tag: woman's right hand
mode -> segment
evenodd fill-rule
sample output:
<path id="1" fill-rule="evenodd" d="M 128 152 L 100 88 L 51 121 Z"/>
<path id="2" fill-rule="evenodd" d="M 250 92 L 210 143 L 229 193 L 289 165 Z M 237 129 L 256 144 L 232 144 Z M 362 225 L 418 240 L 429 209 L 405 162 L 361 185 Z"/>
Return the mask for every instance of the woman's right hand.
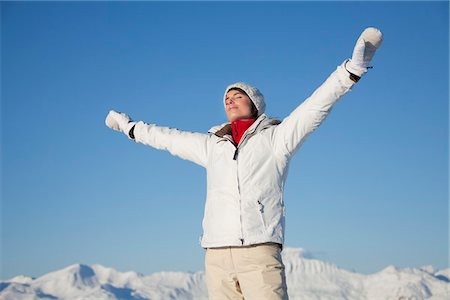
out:
<path id="1" fill-rule="evenodd" d="M 122 132 L 128 136 L 129 131 L 135 123 L 130 118 L 127 114 L 119 112 L 112 110 L 111 109 L 106 118 L 105 123 L 108 127 L 114 130 Z"/>

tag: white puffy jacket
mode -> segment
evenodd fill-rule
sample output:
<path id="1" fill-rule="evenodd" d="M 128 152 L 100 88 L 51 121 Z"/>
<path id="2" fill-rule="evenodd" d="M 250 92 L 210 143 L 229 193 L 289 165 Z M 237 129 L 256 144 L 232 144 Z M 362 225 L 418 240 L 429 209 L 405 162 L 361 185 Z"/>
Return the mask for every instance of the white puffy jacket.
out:
<path id="1" fill-rule="evenodd" d="M 188 132 L 141 122 L 136 123 L 134 130 L 135 141 L 163 150 L 167 150 L 172 154 L 200 165 L 207 169 L 207 195 L 203 223 L 203 234 L 200 241 L 202 248 L 229 246 L 241 246 L 269 242 L 284 243 L 285 220 L 285 208 L 283 192 L 290 159 L 308 135 L 320 125 L 337 101 L 350 90 L 354 83 L 349 77 L 349 73 L 345 68 L 346 59 L 314 93 L 281 122 L 270 118 L 264 114 L 260 115 L 253 125 L 245 133 L 237 147 L 233 144 L 231 135 L 227 131 L 226 124 L 214 127 L 206 134 Z"/>

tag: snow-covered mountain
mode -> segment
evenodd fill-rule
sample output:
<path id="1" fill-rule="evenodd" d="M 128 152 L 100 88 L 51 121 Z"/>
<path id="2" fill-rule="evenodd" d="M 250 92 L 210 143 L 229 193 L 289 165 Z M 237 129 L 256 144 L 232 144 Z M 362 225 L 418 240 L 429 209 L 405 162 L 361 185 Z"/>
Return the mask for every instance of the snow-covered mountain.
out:
<path id="1" fill-rule="evenodd" d="M 0 281 L 0 299 L 9 300 L 38 299 L 93 299 L 97 300 L 106 299 L 128 299 L 133 300 L 154 299 L 207 299 L 207 292 L 203 272 L 188 273 L 182 272 L 160 272 L 145 276 L 135 272 L 120 272 L 97 264 L 90 266 L 79 264 L 75 264 L 61 270 L 55 271 L 35 279 L 25 276 L 20 276 L 7 280 Z M 357 300 L 372 299 L 418 300 L 423 299 L 450 299 L 450 269 L 442 270 L 437 272 L 430 267 L 418 269 L 400 269 L 390 266 L 377 273 L 366 275 L 356 273 L 341 269 L 332 264 L 315 259 L 302 249 L 294 248 L 284 248 L 283 257 L 286 268 L 287 285 L 290 299 L 320 300 L 329 299 L 353 299 Z"/>

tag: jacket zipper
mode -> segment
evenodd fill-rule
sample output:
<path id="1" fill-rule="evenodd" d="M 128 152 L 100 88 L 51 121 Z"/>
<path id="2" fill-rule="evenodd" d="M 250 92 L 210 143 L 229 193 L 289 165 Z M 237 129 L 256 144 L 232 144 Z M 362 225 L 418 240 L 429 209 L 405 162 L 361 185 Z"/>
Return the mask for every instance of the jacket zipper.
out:
<path id="1" fill-rule="evenodd" d="M 233 141 L 232 140 L 227 138 L 235 147 L 235 151 L 233 156 L 233 160 L 236 161 L 237 173 L 237 177 L 238 189 L 239 197 L 241 197 L 240 185 L 238 169 L 238 159 L 237 161 L 239 150 L 239 146 L 241 146 L 246 139 L 254 133 L 259 125 L 261 124 L 262 120 L 255 126 L 255 127 L 252 131 L 245 134 L 238 145 L 235 145 Z M 240 242 L 241 240 L 241 245 L 244 245 L 243 231 L 242 220 L 242 203 L 241 198 L 239 198 L 240 212 L 240 219 L 241 235 Z"/>
<path id="2" fill-rule="evenodd" d="M 236 147 L 233 157 L 233 160 L 237 160 L 238 152 L 238 148 Z"/>
<path id="3" fill-rule="evenodd" d="M 242 218 L 242 208 L 241 193 L 240 184 L 239 173 L 238 168 L 239 170 L 237 158 L 238 152 L 238 146 L 236 146 L 236 148 L 235 153 L 233 158 L 236 162 L 237 181 L 239 197 L 240 215 L 240 223 L 241 235 L 240 242 L 241 240 L 241 245 L 244 245 L 243 231 Z"/>

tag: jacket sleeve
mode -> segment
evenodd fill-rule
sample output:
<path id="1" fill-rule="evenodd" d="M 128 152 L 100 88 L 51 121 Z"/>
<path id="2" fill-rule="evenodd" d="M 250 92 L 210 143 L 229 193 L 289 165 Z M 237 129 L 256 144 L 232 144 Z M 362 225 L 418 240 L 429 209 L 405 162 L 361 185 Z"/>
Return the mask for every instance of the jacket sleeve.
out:
<path id="1" fill-rule="evenodd" d="M 153 124 L 147 124 L 141 121 L 136 123 L 134 130 L 135 141 L 152 147 L 159 150 L 166 150 L 172 154 L 179 157 L 193 162 L 201 166 L 206 167 L 208 156 L 208 152 L 210 136 L 206 134 L 188 132 L 166 127 L 157 126 Z"/>
<path id="2" fill-rule="evenodd" d="M 343 96 L 350 91 L 355 82 L 349 78 L 350 74 L 344 67 L 348 60 L 347 58 L 326 80 L 321 86 L 317 89 L 287 117 L 275 128 L 273 137 L 274 147 L 275 151 L 282 155 L 292 155 L 304 141 L 308 135 L 314 131 L 324 120 L 331 110 L 333 105 Z"/>

